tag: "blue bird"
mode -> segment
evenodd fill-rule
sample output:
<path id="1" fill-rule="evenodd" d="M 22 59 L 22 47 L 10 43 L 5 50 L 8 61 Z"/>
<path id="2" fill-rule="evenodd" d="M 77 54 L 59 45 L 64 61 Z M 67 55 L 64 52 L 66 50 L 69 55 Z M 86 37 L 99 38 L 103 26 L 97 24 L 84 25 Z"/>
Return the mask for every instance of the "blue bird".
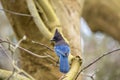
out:
<path id="1" fill-rule="evenodd" d="M 54 48 L 55 52 L 59 58 L 60 70 L 62 73 L 67 73 L 69 71 L 70 67 L 68 60 L 68 56 L 70 52 L 70 47 L 69 46 L 65 41 L 62 36 L 58 31 L 57 28 L 54 35 L 54 36 L 51 41 L 54 41 L 55 43 L 55 44 Z"/>

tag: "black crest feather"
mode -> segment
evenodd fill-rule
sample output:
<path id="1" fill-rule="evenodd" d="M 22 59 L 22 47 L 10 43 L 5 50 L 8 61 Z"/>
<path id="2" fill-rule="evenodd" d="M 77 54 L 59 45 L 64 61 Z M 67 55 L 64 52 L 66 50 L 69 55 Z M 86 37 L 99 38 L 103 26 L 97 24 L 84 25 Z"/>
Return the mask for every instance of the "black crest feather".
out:
<path id="1" fill-rule="evenodd" d="M 59 42 L 57 41 L 64 40 L 62 36 L 58 30 L 59 29 L 56 29 L 55 33 L 52 39 L 52 41 Z"/>

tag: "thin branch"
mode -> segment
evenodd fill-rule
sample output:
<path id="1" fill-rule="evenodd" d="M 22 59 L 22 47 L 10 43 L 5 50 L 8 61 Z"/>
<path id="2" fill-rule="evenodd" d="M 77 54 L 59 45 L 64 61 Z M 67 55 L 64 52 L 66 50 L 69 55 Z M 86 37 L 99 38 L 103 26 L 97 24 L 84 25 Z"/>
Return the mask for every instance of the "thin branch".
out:
<path id="1" fill-rule="evenodd" d="M 11 51 L 14 53 L 17 48 L 18 48 L 27 52 L 30 54 L 40 58 L 49 58 L 56 62 L 58 62 L 54 59 L 55 58 L 46 53 L 45 54 L 44 52 L 45 56 L 41 56 L 34 53 L 24 48 L 19 46 L 19 45 L 22 41 L 26 39 L 24 36 L 17 44 L 15 44 L 9 41 L 7 41 L 0 39 L 0 43 L 4 42 L 9 44 L 9 47 L 10 51 Z M 7 55 L 9 58 L 9 59 L 13 61 L 12 64 L 14 69 L 12 73 L 8 78 L 7 80 L 11 80 L 9 79 L 14 75 L 15 71 L 16 70 L 18 74 L 21 73 L 23 73 L 24 74 L 32 80 L 36 80 L 35 79 L 23 70 L 21 69 L 17 66 L 16 65 L 14 59 L 10 57 Z M 13 52 L 11 49 L 10 47 L 13 47 L 15 50 Z M 46 47 L 50 49 L 47 45 Z M 45 45 L 41 43 L 41 44 L 45 46 Z M 51 48 L 51 50 L 52 50 L 52 49 Z"/>
<path id="2" fill-rule="evenodd" d="M 13 63 L 12 63 L 15 70 L 17 70 L 18 75 L 20 73 L 22 73 L 30 79 L 33 80 L 35 80 L 33 77 L 23 70 L 21 69 L 17 66 L 16 65 L 15 61 L 13 59 Z M 14 74 L 13 73 L 13 75 L 14 75 Z"/>
<path id="3" fill-rule="evenodd" d="M 85 74 L 81 74 L 83 75 L 90 78 L 91 80 L 95 80 L 94 77 L 94 75 Z"/>
<path id="4" fill-rule="evenodd" d="M 16 50 L 18 47 L 20 45 L 22 41 L 26 40 L 26 36 L 24 35 L 22 39 L 20 39 L 17 43 L 14 50 Z M 10 42 L 10 41 L 9 42 Z M 14 52 L 15 52 L 15 51 Z"/>
<path id="5" fill-rule="evenodd" d="M 39 42 L 33 41 L 32 40 L 33 43 L 38 44 L 44 47 L 45 47 L 51 51 L 53 52 L 55 51 L 46 45 Z"/>
<path id="6" fill-rule="evenodd" d="M 2 11 L 12 14 L 16 15 L 29 17 L 34 17 L 32 15 L 20 13 L 9 10 L 5 9 L 0 9 L 0 11 Z"/>
<path id="7" fill-rule="evenodd" d="M 0 80 L 7 80 L 7 79 L 9 76 L 10 74 L 11 76 L 12 72 L 7 70 L 0 69 L 0 74 L 1 72 L 0 76 Z M 32 80 L 26 77 L 26 76 L 15 73 L 11 79 L 9 80 Z M 4 74 L 5 74 L 5 75 L 4 76 Z"/>
<path id="8" fill-rule="evenodd" d="M 6 53 L 5 54 L 8 58 L 9 60 L 9 64 L 11 60 L 12 62 L 12 59 L 6 52 L 8 50 L 4 49 L 1 45 L 0 48 L 2 49 L 3 53 Z M 2 41 L 0 38 L 0 43 Z"/>
<path id="9" fill-rule="evenodd" d="M 47 53 L 43 53 L 54 61 L 57 62 L 59 61 L 56 60 L 54 60 L 56 59 Z"/>
<path id="10" fill-rule="evenodd" d="M 7 79 L 8 80 L 10 80 L 13 76 L 15 73 L 15 68 L 13 68 L 12 73 Z"/>
<path id="11" fill-rule="evenodd" d="M 16 50 L 18 48 L 21 42 L 27 38 L 24 35 L 23 38 L 19 40 L 18 43 L 14 46 L 13 45 L 11 46 L 11 43 L 10 43 L 9 39 L 7 39 L 7 42 L 9 42 L 8 46 L 10 47 L 8 48 L 11 52 L 12 53 L 12 58 L 9 55 L 7 55 L 7 53 L 5 53 L 6 55 L 9 57 L 10 60 L 12 60 L 13 71 L 12 71 L 12 74 L 10 75 L 7 80 L 10 80 L 15 73 L 15 71 L 17 74 L 22 73 L 27 76 L 29 79 L 31 79 L 31 80 L 36 80 L 32 76 L 27 73 L 25 71 L 19 68 L 18 66 L 16 66 L 16 64 L 17 62 L 14 60 L 13 56 Z M 14 48 L 14 51 L 13 50 L 11 50 L 11 47 L 13 47 Z M 17 72 L 16 71 L 17 71 Z"/>
<path id="12" fill-rule="evenodd" d="M 97 71 L 95 71 L 95 72 L 90 75 L 91 74 L 87 74 L 81 73 L 81 74 L 87 77 L 91 78 L 91 80 L 95 80 L 94 75 L 95 75 Z"/>
<path id="13" fill-rule="evenodd" d="M 15 51 L 11 50 L 11 44 L 9 42 L 8 46 L 8 50 L 11 52 L 12 58 L 6 53 L 4 53 L 8 56 L 7 57 L 13 62 L 11 63 L 13 67 L 12 73 L 8 78 L 7 80 L 10 80 L 13 76 L 15 73 L 16 69 L 14 67 L 14 63 L 13 65 L 14 59 L 14 57 L 13 56 Z M 9 39 L 6 40 L 9 41 Z"/>
<path id="14" fill-rule="evenodd" d="M 28 53 L 39 58 L 48 58 L 48 56 L 44 56 L 38 55 L 24 48 L 20 46 L 17 46 L 19 49 L 23 50 Z M 10 44 L 14 47 L 16 47 L 16 46 L 14 43 L 10 42 L 3 40 L 5 41 L 1 40 L 0 43 L 2 43 L 2 42 Z"/>
<path id="15" fill-rule="evenodd" d="M 99 57 L 97 58 L 92 62 L 80 70 L 77 75 L 75 79 L 76 80 L 77 80 L 77 79 L 81 72 L 82 72 L 91 66 L 95 63 L 102 59 L 104 57 L 117 51 L 120 51 L 120 48 L 116 49 L 112 51 L 105 53 Z"/>

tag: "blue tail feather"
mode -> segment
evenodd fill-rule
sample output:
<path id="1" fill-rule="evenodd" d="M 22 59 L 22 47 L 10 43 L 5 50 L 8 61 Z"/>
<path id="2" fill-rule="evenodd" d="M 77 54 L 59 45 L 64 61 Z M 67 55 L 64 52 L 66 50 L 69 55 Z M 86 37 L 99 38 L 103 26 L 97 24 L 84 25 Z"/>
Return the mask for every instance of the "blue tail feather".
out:
<path id="1" fill-rule="evenodd" d="M 60 58 L 60 71 L 64 73 L 67 73 L 68 72 L 70 67 L 69 64 L 68 60 L 68 56 L 65 56 L 61 55 Z"/>

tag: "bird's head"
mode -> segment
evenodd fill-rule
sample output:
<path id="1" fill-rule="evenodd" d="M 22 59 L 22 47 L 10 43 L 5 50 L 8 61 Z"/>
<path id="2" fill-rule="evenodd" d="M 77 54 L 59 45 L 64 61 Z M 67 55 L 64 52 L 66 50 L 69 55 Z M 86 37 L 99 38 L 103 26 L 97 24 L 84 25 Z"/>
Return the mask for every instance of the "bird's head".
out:
<path id="1" fill-rule="evenodd" d="M 63 40 L 64 40 L 62 36 L 58 30 L 57 28 L 55 32 L 55 33 L 52 39 L 50 40 L 56 42 Z"/>

